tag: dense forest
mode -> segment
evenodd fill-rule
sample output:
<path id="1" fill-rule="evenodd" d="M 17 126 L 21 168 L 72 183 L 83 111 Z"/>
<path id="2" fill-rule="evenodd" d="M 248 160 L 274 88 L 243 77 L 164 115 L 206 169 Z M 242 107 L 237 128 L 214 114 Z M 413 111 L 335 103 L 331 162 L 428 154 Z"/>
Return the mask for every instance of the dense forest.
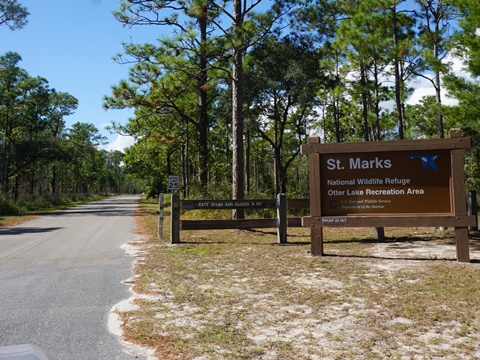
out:
<path id="1" fill-rule="evenodd" d="M 10 211 L 7 205 L 31 203 L 40 198 L 53 200 L 62 198 L 66 201 L 86 195 L 131 192 L 142 189 L 126 175 L 122 160 L 124 154 L 118 151 L 108 151 L 100 149 L 105 140 L 93 124 L 77 122 L 67 129 L 65 118 L 76 111 L 78 104 L 77 99 L 68 93 L 58 91 L 50 87 L 47 79 L 38 76 L 34 77 L 21 67 L 21 55 L 14 52 L 8 52 L 0 56 L 0 213 Z M 5 26 L 12 30 L 19 30 L 27 24 L 29 11 L 15 0 L 0 0 L 0 26 Z"/>
<path id="2" fill-rule="evenodd" d="M 99 150 L 102 139 L 93 125 L 78 123 L 67 130 L 63 118 L 76 109 L 76 98 L 49 88 L 46 79 L 31 77 L 19 67 L 20 55 L 8 52 L 0 58 L 0 140 L 2 147 L 0 169 L 2 194 L 14 197 L 24 194 L 63 194 L 79 192 L 130 191 L 140 183 L 151 195 L 165 191 L 169 174 L 181 175 L 184 197 L 244 198 L 269 197 L 284 191 L 290 197 L 308 197 L 308 175 L 307 158 L 299 154 L 299 146 L 307 141 L 309 135 L 320 135 L 322 142 L 375 141 L 446 137 L 450 128 L 459 128 L 477 144 L 480 137 L 480 104 L 477 100 L 480 88 L 480 10 L 476 0 L 251 0 L 247 1 L 181 0 L 124 0 L 113 16 L 127 27 L 147 26 L 160 34 L 155 44 L 124 43 L 124 51 L 115 58 L 117 62 L 130 65 L 129 78 L 120 81 L 104 99 L 105 109 L 135 109 L 135 115 L 125 124 L 111 124 L 111 131 L 133 136 L 136 142 L 122 154 Z M 0 0 L 0 25 L 16 29 L 25 26 L 28 11 L 14 0 Z M 466 156 L 467 188 L 477 189 L 480 181 L 479 150 L 476 146 Z M 432 92 L 413 103 L 408 101 L 419 84 L 427 84 Z"/>
<path id="3" fill-rule="evenodd" d="M 0 186 L 2 193 L 16 200 L 24 197 L 94 194 L 132 190 L 124 188 L 124 169 L 121 165 L 123 156 L 121 152 L 110 152 L 99 149 L 104 140 L 92 123 L 76 123 L 66 129 L 64 118 L 74 112 L 77 107 L 77 99 L 68 93 L 60 92 L 50 88 L 46 79 L 39 77 L 32 77 L 19 66 L 21 59 L 19 54 L 10 52 L 0 57 L 0 121 L 1 129 Z"/>
<path id="4" fill-rule="evenodd" d="M 299 154 L 299 146 L 307 141 L 309 135 L 320 135 L 323 142 L 374 141 L 445 137 L 449 128 L 457 127 L 476 140 L 479 132 L 478 76 L 480 72 L 480 10 L 474 0 L 345 0 L 267 1 L 263 0 L 222 2 L 198 0 L 178 1 L 131 1 L 122 1 L 121 8 L 113 15 L 126 26 L 149 26 L 159 33 L 168 29 L 168 36 L 160 36 L 155 44 L 125 44 L 123 53 L 116 58 L 118 62 L 131 64 L 130 77 L 113 87 L 112 95 L 105 98 L 105 108 L 135 108 L 135 117 L 127 124 L 112 124 L 114 131 L 135 136 L 136 144 L 127 150 L 124 160 L 129 172 L 147 181 L 152 191 L 164 190 L 168 174 L 182 174 L 184 196 L 259 197 L 285 192 L 291 197 L 308 195 L 306 159 Z M 478 149 L 472 149 L 467 158 L 468 187 L 476 189 L 478 180 Z M 419 82 L 428 84 L 433 92 L 414 104 L 406 103 Z M 462 76 L 455 70 L 454 63 L 464 64 Z"/>

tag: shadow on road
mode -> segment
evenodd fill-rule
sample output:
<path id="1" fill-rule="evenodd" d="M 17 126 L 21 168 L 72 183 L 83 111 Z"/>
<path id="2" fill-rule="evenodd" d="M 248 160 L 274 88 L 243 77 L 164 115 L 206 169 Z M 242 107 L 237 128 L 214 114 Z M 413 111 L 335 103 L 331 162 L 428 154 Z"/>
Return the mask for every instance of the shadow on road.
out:
<path id="1" fill-rule="evenodd" d="M 52 217 L 63 216 L 88 215 L 105 216 L 132 216 L 134 212 L 133 210 L 122 210 L 114 209 L 116 210 L 102 209 L 79 209 L 73 208 L 76 210 L 65 210 L 60 212 L 54 213 L 50 213 L 44 214 Z"/>
<path id="2" fill-rule="evenodd" d="M 61 227 L 57 227 L 41 228 L 35 227 L 37 228 L 23 227 L 13 227 L 15 228 L 0 229 L 0 235 L 18 235 L 32 233 L 43 233 L 52 232 L 58 230 L 63 228 Z"/>

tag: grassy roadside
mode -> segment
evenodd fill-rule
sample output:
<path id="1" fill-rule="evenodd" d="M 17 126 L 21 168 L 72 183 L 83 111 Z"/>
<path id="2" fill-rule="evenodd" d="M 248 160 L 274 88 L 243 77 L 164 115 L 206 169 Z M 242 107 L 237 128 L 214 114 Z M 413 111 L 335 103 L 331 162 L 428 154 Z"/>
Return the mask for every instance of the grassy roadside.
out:
<path id="1" fill-rule="evenodd" d="M 328 228 L 325 232 L 325 257 L 311 257 L 308 229 L 289 229 L 289 245 L 276 245 L 276 236 L 271 230 L 254 232 L 229 230 L 207 231 L 186 231 L 181 233 L 182 245 L 169 245 L 168 223 L 165 224 L 164 239 L 157 239 L 157 204 L 143 201 L 136 217 L 137 229 L 144 239 L 143 250 L 147 251 L 142 260 L 136 263 L 134 291 L 142 295 L 136 300 L 139 309 L 123 313 L 125 335 L 128 340 L 155 349 L 158 359 L 381 359 L 480 358 L 480 241 L 473 236 L 470 248 L 472 264 L 456 263 L 452 232 L 431 229 L 386 229 L 387 240 L 378 244 L 372 238 L 372 229 Z"/>
<path id="2" fill-rule="evenodd" d="M 68 208 L 104 198 L 106 196 L 91 196 L 87 197 L 83 197 L 75 200 L 63 198 L 59 201 L 48 201 L 44 200 L 26 204 L 23 209 L 16 209 L 17 215 L 3 215 L 0 211 L 0 228 L 5 228 L 21 224 L 27 221 L 33 220 L 37 217 L 46 213 L 67 209 Z"/>

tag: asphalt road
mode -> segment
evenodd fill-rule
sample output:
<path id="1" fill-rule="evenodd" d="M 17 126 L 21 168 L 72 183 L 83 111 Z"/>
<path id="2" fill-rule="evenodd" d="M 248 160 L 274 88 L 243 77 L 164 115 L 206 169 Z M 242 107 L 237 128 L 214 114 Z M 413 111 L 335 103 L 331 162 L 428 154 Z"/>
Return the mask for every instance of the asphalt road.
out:
<path id="1" fill-rule="evenodd" d="M 143 359 L 126 354 L 127 348 L 108 329 L 108 312 L 115 304 L 130 297 L 129 288 L 120 282 L 131 277 L 133 258 L 126 255 L 120 246 L 134 239 L 132 234 L 134 227 L 132 215 L 138 203 L 138 196 L 120 196 L 76 207 L 69 210 L 51 214 L 9 229 L 0 229 L 0 346 L 4 346 L 28 343 L 38 345 L 58 360 L 120 360 Z"/>

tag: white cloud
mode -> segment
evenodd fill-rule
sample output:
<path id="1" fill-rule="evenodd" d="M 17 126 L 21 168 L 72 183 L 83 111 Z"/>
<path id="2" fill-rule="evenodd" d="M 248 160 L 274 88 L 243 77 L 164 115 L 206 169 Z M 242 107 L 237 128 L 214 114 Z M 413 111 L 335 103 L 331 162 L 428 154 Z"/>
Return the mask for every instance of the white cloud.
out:
<path id="1" fill-rule="evenodd" d="M 130 136 L 127 136 L 117 135 L 117 138 L 106 146 L 106 150 L 110 151 L 114 151 L 116 150 L 121 151 L 123 152 L 125 148 L 132 146 L 134 143 L 134 138 Z"/>
<path id="2" fill-rule="evenodd" d="M 432 84 L 428 80 L 424 79 L 416 80 L 413 84 L 410 84 L 414 89 L 413 93 L 409 97 L 406 102 L 407 105 L 412 105 L 419 104 L 422 99 L 427 96 L 436 96 L 435 90 Z M 454 106 L 459 102 L 454 98 L 448 97 L 446 91 L 443 87 L 441 92 L 442 102 L 443 105 Z"/>
<path id="3" fill-rule="evenodd" d="M 450 56 L 445 60 L 451 65 L 454 74 L 463 78 L 470 80 L 472 80 L 471 74 L 466 70 L 466 59 L 460 57 Z"/>
<path id="4" fill-rule="evenodd" d="M 423 97 L 428 96 L 435 96 L 435 91 L 432 84 L 426 79 L 422 78 L 419 78 L 410 84 L 409 84 L 414 90 L 406 102 L 407 105 L 413 105 L 418 104 Z"/>
<path id="5" fill-rule="evenodd" d="M 421 78 L 417 78 L 414 82 L 410 84 L 414 89 L 414 91 L 411 96 L 407 99 L 406 103 L 410 105 L 418 104 L 423 97 L 428 96 L 435 96 L 435 91 L 432 84 L 428 80 Z M 458 76 L 467 79 L 472 80 L 470 73 L 466 70 L 465 59 L 451 55 L 449 55 L 444 61 L 449 64 L 453 73 Z M 454 98 L 448 96 L 446 90 L 442 87 L 442 104 L 452 106 L 458 104 L 458 100 Z"/>

